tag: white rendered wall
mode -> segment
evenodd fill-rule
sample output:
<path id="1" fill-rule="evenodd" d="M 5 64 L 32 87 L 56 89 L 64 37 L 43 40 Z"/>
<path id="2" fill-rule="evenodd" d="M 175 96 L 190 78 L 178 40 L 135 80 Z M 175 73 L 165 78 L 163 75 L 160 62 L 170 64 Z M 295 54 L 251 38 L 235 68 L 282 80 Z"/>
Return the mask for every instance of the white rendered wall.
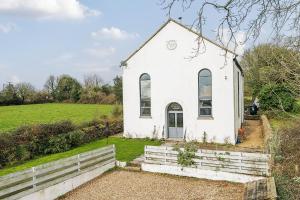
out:
<path id="1" fill-rule="evenodd" d="M 194 168 L 177 166 L 163 165 L 158 165 L 152 164 L 142 163 L 142 170 L 145 171 L 157 173 L 162 173 L 175 175 L 182 176 L 192 177 L 204 179 L 215 180 L 223 180 L 227 181 L 240 183 L 244 183 L 265 179 L 265 177 L 259 176 L 254 176 L 242 174 L 225 172 L 220 171 L 206 170 Z"/>
<path id="2" fill-rule="evenodd" d="M 233 77 L 234 77 L 233 81 L 234 89 L 234 99 L 235 125 L 235 134 L 236 138 L 238 134 L 238 129 L 240 128 L 242 123 L 244 119 L 243 113 L 244 109 L 244 103 L 243 86 L 244 88 L 243 81 L 244 79 L 241 73 L 241 72 L 235 64 L 234 63 L 233 73 Z M 239 93 L 238 90 L 238 80 L 239 82 Z M 239 96 L 239 102 L 238 99 L 238 94 Z M 238 77 L 239 75 L 239 79 Z M 239 103 L 239 107 L 238 105 Z"/>
<path id="3" fill-rule="evenodd" d="M 184 128 L 187 140 L 195 140 L 202 141 L 204 131 L 207 133 L 208 141 L 212 141 L 222 143 L 226 140 L 235 144 L 234 102 L 233 75 L 233 54 L 227 53 L 228 58 L 225 66 L 224 51 L 217 46 L 205 40 L 206 52 L 192 59 L 188 59 L 192 54 L 192 49 L 198 46 L 195 42 L 197 36 L 172 21 L 164 28 L 127 62 L 127 66 L 123 68 L 123 93 L 124 115 L 124 136 L 127 137 L 166 137 L 167 133 L 166 108 L 172 102 L 178 102 L 183 108 Z M 198 74 L 200 70 L 205 68 L 211 70 L 212 74 L 212 107 L 213 119 L 198 119 Z M 140 117 L 139 78 L 142 73 L 148 73 L 151 77 L 151 92 L 152 114 L 151 118 L 146 118 Z M 168 50 L 165 43 L 170 40 L 176 40 L 178 47 L 174 50 Z"/>

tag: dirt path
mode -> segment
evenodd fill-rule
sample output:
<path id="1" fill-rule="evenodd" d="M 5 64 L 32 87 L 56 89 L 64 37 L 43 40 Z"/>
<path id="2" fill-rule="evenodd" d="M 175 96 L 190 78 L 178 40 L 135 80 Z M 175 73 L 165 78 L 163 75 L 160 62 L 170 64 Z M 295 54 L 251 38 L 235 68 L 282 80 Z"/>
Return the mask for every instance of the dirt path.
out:
<path id="1" fill-rule="evenodd" d="M 69 200 L 90 200 L 123 199 L 127 200 L 140 199 L 150 200 L 157 199 L 168 199 L 172 200 L 181 199 L 218 200 L 236 200 L 243 199 L 244 187 L 242 184 L 238 184 L 226 182 L 204 180 L 192 178 L 180 177 L 174 176 L 140 172 L 118 171 L 113 171 L 97 178 L 92 181 L 73 191 L 60 199 Z"/>
<path id="2" fill-rule="evenodd" d="M 264 147 L 263 140 L 262 126 L 260 120 L 246 120 L 245 122 L 245 126 L 246 140 L 242 142 L 243 143 L 237 145 L 237 147 L 241 147 L 252 148 L 262 149 Z"/>

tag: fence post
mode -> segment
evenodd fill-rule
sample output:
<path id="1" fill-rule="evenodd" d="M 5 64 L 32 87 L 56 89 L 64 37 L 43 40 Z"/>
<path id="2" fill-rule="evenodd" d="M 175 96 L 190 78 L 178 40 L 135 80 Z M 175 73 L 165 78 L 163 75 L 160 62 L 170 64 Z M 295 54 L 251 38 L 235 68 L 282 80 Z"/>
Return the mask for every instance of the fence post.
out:
<path id="1" fill-rule="evenodd" d="M 37 188 L 36 187 L 36 168 L 34 167 L 32 167 L 32 171 L 33 175 L 32 179 L 33 185 L 33 189 Z"/>
<path id="2" fill-rule="evenodd" d="M 113 151 L 113 157 L 116 163 L 116 151 L 115 144 L 112 145 Z"/>
<path id="3" fill-rule="evenodd" d="M 80 171 L 80 154 L 78 154 L 77 157 L 77 169 L 79 173 Z"/>
<path id="4" fill-rule="evenodd" d="M 144 162 L 146 162 L 147 158 L 147 154 L 146 156 L 147 152 L 146 154 L 147 150 L 147 145 L 145 145 L 144 148 Z"/>
<path id="5" fill-rule="evenodd" d="M 240 168 L 240 174 L 242 171 L 242 165 L 243 159 L 243 155 L 244 154 L 240 153 L 240 165 L 239 170 Z M 231 159 L 230 158 L 230 160 L 231 160 Z"/>
<path id="6" fill-rule="evenodd" d="M 164 156 L 165 158 L 164 157 L 165 164 L 166 166 L 167 160 L 167 146 L 165 146 Z"/>

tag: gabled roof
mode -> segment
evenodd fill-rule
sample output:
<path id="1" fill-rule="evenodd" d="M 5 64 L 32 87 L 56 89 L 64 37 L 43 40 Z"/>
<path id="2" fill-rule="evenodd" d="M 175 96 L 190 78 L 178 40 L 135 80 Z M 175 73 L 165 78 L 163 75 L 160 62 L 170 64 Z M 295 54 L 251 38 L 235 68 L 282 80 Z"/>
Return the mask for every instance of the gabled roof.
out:
<path id="1" fill-rule="evenodd" d="M 199 33 L 192 29 L 182 24 L 175 20 L 170 18 L 170 19 L 161 26 L 151 37 L 147 40 L 136 50 L 131 54 L 130 55 L 127 59 L 121 62 L 121 66 L 123 65 L 131 58 L 140 50 L 153 38 L 168 24 L 171 22 L 173 22 L 189 31 L 195 34 L 200 37 L 201 37 L 205 40 L 233 54 L 236 56 L 238 55 L 236 53 L 213 41 L 205 37 Z"/>

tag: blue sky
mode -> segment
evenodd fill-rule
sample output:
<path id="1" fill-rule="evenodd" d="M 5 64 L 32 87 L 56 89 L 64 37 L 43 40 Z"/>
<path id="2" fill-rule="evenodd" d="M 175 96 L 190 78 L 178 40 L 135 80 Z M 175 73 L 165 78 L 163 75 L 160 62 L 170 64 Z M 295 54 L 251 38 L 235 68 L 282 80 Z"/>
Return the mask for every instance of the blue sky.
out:
<path id="1" fill-rule="evenodd" d="M 121 60 L 124 59 L 144 41 L 164 22 L 168 19 L 166 12 L 159 4 L 159 1 L 151 0 L 108 0 L 104 1 L 94 0 L 1 0 L 0 5 L 0 85 L 9 81 L 16 82 L 29 82 L 41 90 L 45 81 L 50 74 L 54 75 L 69 74 L 82 82 L 84 75 L 95 73 L 101 76 L 104 82 L 111 82 L 112 78 L 121 72 L 119 66 Z M 190 24 L 195 17 L 196 11 L 192 10 L 183 14 L 181 9 L 175 9 L 172 14 L 173 18 L 183 17 L 183 23 Z M 214 39 L 215 35 L 213 31 L 218 23 L 214 19 L 214 13 L 210 14 L 209 22 L 205 28 L 204 33 L 207 37 Z"/>

